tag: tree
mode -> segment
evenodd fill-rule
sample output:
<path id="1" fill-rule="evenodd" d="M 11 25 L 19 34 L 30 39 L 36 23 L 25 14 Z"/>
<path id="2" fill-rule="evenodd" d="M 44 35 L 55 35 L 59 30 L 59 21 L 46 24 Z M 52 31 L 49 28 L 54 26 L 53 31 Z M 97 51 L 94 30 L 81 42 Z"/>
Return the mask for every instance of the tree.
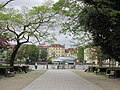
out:
<path id="1" fill-rule="evenodd" d="M 39 48 L 35 45 L 27 45 L 25 49 L 25 53 L 24 51 L 25 57 L 26 59 L 30 61 L 26 61 L 29 62 L 33 62 L 33 63 L 38 61 L 39 57 Z"/>
<path id="2" fill-rule="evenodd" d="M 30 44 L 25 44 L 21 45 L 21 46 L 18 51 L 16 57 L 17 60 L 18 58 L 21 62 L 21 60 L 26 60 L 27 64 L 28 63 L 32 62 L 30 63 L 38 61 L 39 57 L 39 49 L 36 45 Z"/>
<path id="3" fill-rule="evenodd" d="M 82 61 L 83 63 L 84 57 L 84 49 L 81 45 L 79 48 L 78 46 L 78 51 L 77 56 L 81 63 Z"/>
<path id="4" fill-rule="evenodd" d="M 54 6 L 53 9 L 54 9 L 60 13 L 60 14 L 62 13 L 65 18 L 65 19 L 62 25 L 62 29 L 61 32 L 65 34 L 67 34 L 71 36 L 73 40 L 70 42 L 73 43 L 73 46 L 77 46 L 78 47 L 88 43 L 89 42 L 91 42 L 91 38 L 92 38 L 90 33 L 87 31 L 85 31 L 84 27 L 80 26 L 79 19 L 79 12 L 80 14 L 82 7 L 83 9 L 83 4 L 82 6 L 81 2 L 77 2 L 77 0 L 72 0 L 74 1 L 70 0 L 58 0 L 60 1 L 56 3 L 52 6 Z"/>
<path id="5" fill-rule="evenodd" d="M 48 54 L 47 50 L 41 49 L 40 52 L 39 56 L 40 54 L 39 58 L 43 61 L 46 61 L 47 60 L 47 56 Z"/>
<path id="6" fill-rule="evenodd" d="M 32 38 L 33 40 L 33 38 L 37 40 L 34 40 L 34 41 L 35 44 L 35 41 L 41 43 L 50 43 L 55 40 L 53 33 L 50 31 L 54 30 L 53 27 L 55 23 L 56 19 L 55 21 L 55 16 L 56 14 L 52 9 L 47 7 L 48 6 L 37 6 L 39 7 L 34 7 L 31 9 L 30 10 L 25 8 L 21 10 L 23 11 L 21 12 L 20 13 L 17 9 L 17 11 L 13 9 L 9 9 L 3 12 L 0 12 L 0 21 L 4 26 L 4 30 L 8 31 L 14 34 L 14 42 L 16 42 L 16 44 L 11 55 L 10 62 L 10 66 L 13 66 L 14 65 L 14 61 L 18 50 L 22 44 L 26 43 L 31 42 L 31 39 L 33 42 Z"/>
<path id="7" fill-rule="evenodd" d="M 9 46 L 9 40 L 10 42 L 13 38 L 11 37 L 13 37 L 12 33 L 8 32 L 5 32 L 5 30 L 1 30 L 0 35 L 0 48 L 2 51 L 8 48 L 6 47 Z"/>
<path id="8" fill-rule="evenodd" d="M 108 59 L 109 59 L 108 55 L 103 53 L 100 46 L 95 46 L 93 47 L 97 50 L 95 50 L 98 61 L 98 65 L 101 66 L 102 66 L 103 62 L 104 61 Z"/>
<path id="9" fill-rule="evenodd" d="M 100 46 L 103 53 L 103 54 L 107 54 L 109 57 L 110 58 L 114 58 L 115 60 L 120 62 L 120 43 L 119 44 L 120 38 L 120 31 L 119 33 L 120 25 L 120 9 L 119 4 L 120 4 L 119 0 L 81 0 L 83 1 L 77 0 L 72 1 L 70 0 L 61 0 L 56 4 L 54 6 L 62 10 L 62 12 L 64 8 L 65 11 L 66 7 L 67 9 L 68 10 L 63 12 L 68 13 L 66 14 L 68 17 L 68 21 L 64 24 L 65 28 L 64 30 L 73 33 L 77 34 L 82 31 L 84 32 L 88 32 L 92 38 L 91 38 L 96 46 Z"/>
<path id="10" fill-rule="evenodd" d="M 93 1 L 89 2 L 87 1 L 85 2 L 91 6 L 88 6 L 87 4 L 87 8 L 83 10 L 84 15 L 85 14 L 88 14 L 86 22 L 88 23 L 86 24 L 84 24 L 87 28 L 90 33 L 92 33 L 93 39 L 93 40 L 97 46 L 101 46 L 102 52 L 109 55 L 109 58 L 113 58 L 118 61 L 119 61 L 119 54 L 120 56 L 119 49 L 120 51 L 119 44 L 120 46 L 119 39 L 119 22 L 120 16 L 119 18 L 120 14 L 119 12 L 120 10 L 119 6 L 119 2 L 118 0 L 114 1 L 110 0 L 105 1 L 100 0 L 97 2 L 98 1 Z M 90 11 L 91 9 L 91 13 Z"/>
<path id="11" fill-rule="evenodd" d="M 27 52 L 28 47 L 27 49 L 28 45 L 26 44 L 22 44 L 24 45 L 20 45 L 22 46 L 18 49 L 16 57 L 16 61 L 18 58 L 20 60 L 27 59 L 28 56 L 29 58 L 28 54 L 30 52 Z"/>
<path id="12" fill-rule="evenodd" d="M 9 42 L 11 38 L 11 35 L 9 34 L 10 32 L 5 32 L 5 30 L 3 29 L 4 26 L 2 23 L 0 23 L 0 49 L 3 49 L 3 50 L 6 49 L 9 44 Z M 0 11 L 2 12 L 4 10 L 6 5 L 15 0 L 8 0 L 8 1 L 6 1 L 5 3 L 2 3 L 0 2 Z M 5 33 L 4 32 L 5 32 Z"/>
<path id="13" fill-rule="evenodd" d="M 119 54 L 120 56 L 119 49 L 120 51 L 119 44 L 120 46 L 119 39 L 119 21 L 120 15 L 119 11 L 120 11 L 119 5 L 119 1 L 118 0 L 114 1 L 110 0 L 105 1 L 99 0 L 98 2 L 96 1 L 92 1 L 90 2 L 86 1 L 87 5 L 88 4 L 86 9 L 83 10 L 84 15 L 88 14 L 86 22 L 88 23 L 86 24 L 82 24 L 85 25 L 90 33 L 92 33 L 93 40 L 97 46 L 101 46 L 101 48 L 103 52 L 103 53 L 108 54 L 110 58 L 114 58 L 115 60 L 119 61 Z M 91 9 L 91 13 L 90 11 Z"/>
<path id="14" fill-rule="evenodd" d="M 0 34 L 0 49 L 2 50 L 6 48 L 8 44 L 8 42 L 5 35 L 1 33 Z"/>

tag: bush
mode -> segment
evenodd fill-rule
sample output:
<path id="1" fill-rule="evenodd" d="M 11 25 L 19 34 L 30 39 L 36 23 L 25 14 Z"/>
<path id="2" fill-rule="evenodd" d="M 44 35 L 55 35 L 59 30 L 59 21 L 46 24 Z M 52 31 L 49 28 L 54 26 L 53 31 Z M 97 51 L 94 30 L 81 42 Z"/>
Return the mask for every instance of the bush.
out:
<path id="1" fill-rule="evenodd" d="M 52 64 L 52 60 L 48 60 L 48 64 Z"/>
<path id="2" fill-rule="evenodd" d="M 20 70 L 24 71 L 24 70 L 28 71 L 29 70 L 29 66 L 21 66 L 23 67 L 18 66 L 14 66 L 14 71 L 18 72 L 22 72 Z"/>
<path id="3" fill-rule="evenodd" d="M 101 70 L 98 72 L 106 72 L 106 70 L 110 67 L 96 67 L 96 72 L 98 68 L 99 69 Z"/>
<path id="4" fill-rule="evenodd" d="M 5 75 L 5 69 L 10 69 L 11 73 L 12 72 L 14 71 L 13 67 L 1 66 L 0 67 L 0 75 Z"/>
<path id="5" fill-rule="evenodd" d="M 88 71 L 90 72 L 94 72 L 96 69 L 96 67 L 90 66 L 92 67 L 88 67 Z"/>

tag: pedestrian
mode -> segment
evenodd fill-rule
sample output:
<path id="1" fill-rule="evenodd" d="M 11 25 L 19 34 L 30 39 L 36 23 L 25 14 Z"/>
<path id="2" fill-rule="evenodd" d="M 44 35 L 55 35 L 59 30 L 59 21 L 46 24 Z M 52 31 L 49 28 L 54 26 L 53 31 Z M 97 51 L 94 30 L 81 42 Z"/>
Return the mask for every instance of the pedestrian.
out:
<path id="1" fill-rule="evenodd" d="M 20 74 L 23 70 L 22 67 L 22 64 L 20 64 L 18 69 L 19 71 Z"/>
<path id="2" fill-rule="evenodd" d="M 37 63 L 35 63 L 35 69 L 37 69 Z"/>

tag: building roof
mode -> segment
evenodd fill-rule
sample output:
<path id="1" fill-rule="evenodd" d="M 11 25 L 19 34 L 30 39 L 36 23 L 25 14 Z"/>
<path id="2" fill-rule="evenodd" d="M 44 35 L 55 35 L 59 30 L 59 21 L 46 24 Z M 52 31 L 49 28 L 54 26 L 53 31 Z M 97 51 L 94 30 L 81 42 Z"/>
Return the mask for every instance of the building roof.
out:
<path id="1" fill-rule="evenodd" d="M 57 62 L 57 61 L 60 62 L 66 62 L 71 63 L 72 61 L 72 64 L 75 60 L 75 58 L 69 57 L 59 57 L 53 61 L 54 63 L 54 61 Z"/>
<path id="2" fill-rule="evenodd" d="M 75 53 L 76 49 L 74 48 L 68 48 L 64 51 L 67 53 L 71 52 L 69 51 L 74 51 Z"/>
<path id="3" fill-rule="evenodd" d="M 39 48 L 46 48 L 46 49 L 50 47 L 46 45 L 39 45 Z"/>
<path id="4" fill-rule="evenodd" d="M 65 48 L 65 45 L 56 44 L 52 44 L 48 47 L 58 47 Z"/>

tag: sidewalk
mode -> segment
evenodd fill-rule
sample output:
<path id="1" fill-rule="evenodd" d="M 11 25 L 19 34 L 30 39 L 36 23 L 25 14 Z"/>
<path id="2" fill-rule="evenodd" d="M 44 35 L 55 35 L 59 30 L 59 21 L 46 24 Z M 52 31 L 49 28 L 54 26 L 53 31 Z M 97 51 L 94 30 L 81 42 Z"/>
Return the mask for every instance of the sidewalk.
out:
<path id="1" fill-rule="evenodd" d="M 91 82 L 102 88 L 104 89 L 102 90 L 120 90 L 120 79 L 118 78 L 114 79 L 116 78 L 112 79 L 111 77 L 111 79 L 107 77 L 101 75 L 97 75 L 93 73 L 87 72 L 82 71 L 84 70 L 72 70 L 72 71 L 81 77 L 82 77 Z"/>
<path id="2" fill-rule="evenodd" d="M 57 70 L 49 70 L 45 73 L 43 73 L 47 70 L 37 70 L 33 71 L 23 74 L 16 74 L 15 77 L 10 77 L 6 78 L 4 77 L 0 79 L 0 90 L 32 90 L 103 90 L 120 90 L 120 79 L 110 79 L 106 77 L 100 75 L 96 75 L 92 73 L 85 72 L 81 70 L 59 70 L 55 69 Z"/>
<path id="3" fill-rule="evenodd" d="M 49 70 L 41 76 L 35 80 L 30 84 L 23 89 L 24 90 L 103 90 L 103 89 L 99 87 L 95 84 L 94 84 L 83 78 L 77 75 L 69 70 Z"/>

